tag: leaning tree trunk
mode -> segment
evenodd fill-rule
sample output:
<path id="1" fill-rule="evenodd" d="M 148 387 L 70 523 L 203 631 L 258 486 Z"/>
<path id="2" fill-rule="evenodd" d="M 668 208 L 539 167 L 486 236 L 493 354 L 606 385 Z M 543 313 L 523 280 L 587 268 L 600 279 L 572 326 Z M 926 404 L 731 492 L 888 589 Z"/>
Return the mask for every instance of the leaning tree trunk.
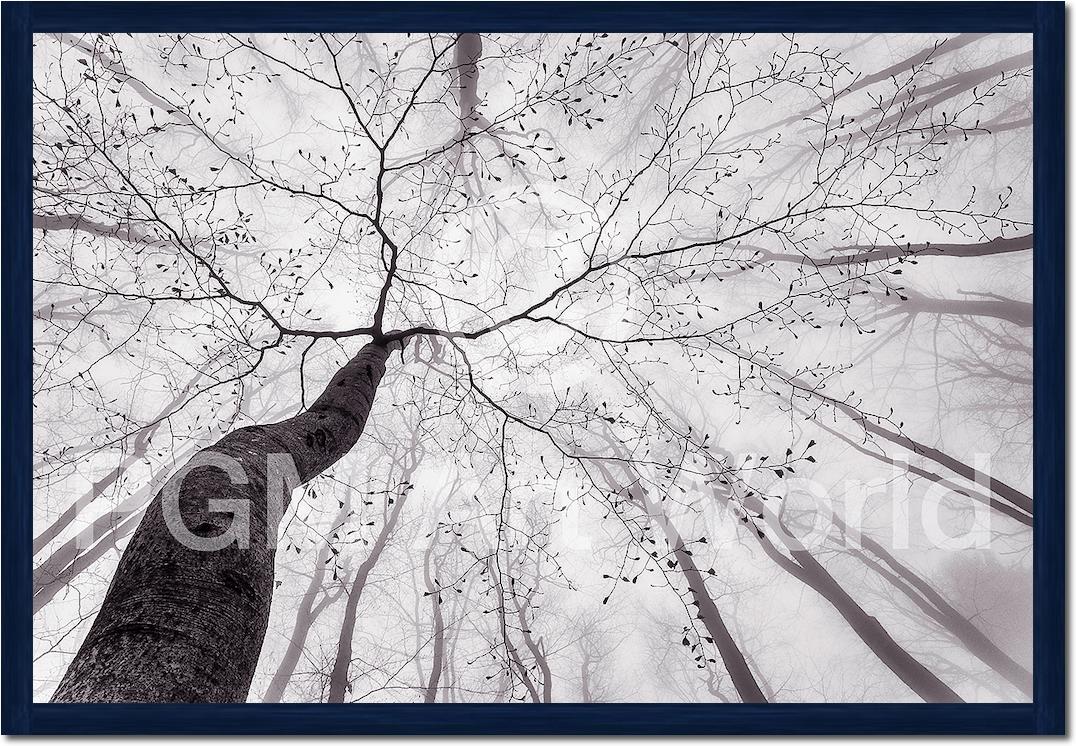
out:
<path id="1" fill-rule="evenodd" d="M 370 343 L 336 373 L 324 392 L 309 408 L 284 422 L 246 427 L 229 434 L 195 458 L 232 461 L 242 472 L 230 475 L 219 466 L 197 465 L 174 476 L 153 500 L 124 553 L 98 615 L 52 699 L 56 702 L 241 702 L 246 699 L 267 627 L 272 593 L 278 522 L 294 485 L 285 485 L 282 506 L 270 506 L 269 496 L 283 476 L 277 466 L 269 467 L 271 455 L 291 456 L 299 483 L 313 479 L 346 454 L 360 438 L 389 354 L 385 345 Z M 209 542 L 231 531 L 238 535 L 249 532 L 245 548 L 236 540 L 213 552 L 193 547 L 192 536 Z M 234 516 L 212 510 L 210 500 L 230 500 Z M 169 491 L 178 492 L 178 517 L 166 510 Z M 176 525 L 179 517 L 190 535 L 177 536 Z"/>
<path id="2" fill-rule="evenodd" d="M 513 594 L 513 600 L 520 623 L 520 630 L 526 644 L 541 674 L 542 682 L 540 701 L 544 703 L 551 703 L 552 676 L 542 637 L 535 641 L 529 629 L 525 614 L 531 605 L 534 590 L 533 588 L 525 603 L 521 605 L 519 601 L 518 595 Z"/>
<path id="3" fill-rule="evenodd" d="M 309 583 L 297 610 L 295 620 L 292 625 L 287 648 L 274 674 L 261 699 L 261 703 L 277 703 L 283 700 L 287 688 L 305 650 L 308 636 L 315 622 L 323 610 L 335 601 L 337 597 L 343 593 L 342 585 L 335 588 L 332 594 L 328 593 L 323 585 L 333 550 L 331 543 L 325 542 L 315 561 L 315 568 L 311 575 Z M 344 524 L 351 509 L 351 499 L 349 497 L 340 503 L 339 510 L 332 522 L 335 531 Z M 338 573 L 334 572 L 334 581 Z"/>
<path id="4" fill-rule="evenodd" d="M 70 539 L 32 572 L 32 613 L 36 615 L 58 594 L 67 587 L 83 572 L 87 570 L 102 557 L 116 549 L 118 542 L 134 531 L 141 518 L 141 507 L 130 509 L 114 510 L 98 518 L 86 532 Z M 81 539 L 83 535 L 91 535 L 107 529 L 106 535 L 81 552 Z"/>
<path id="5" fill-rule="evenodd" d="M 324 608 L 334 601 L 337 594 L 329 595 L 325 594 L 324 581 L 328 563 L 331 557 L 330 546 L 327 542 L 315 561 L 315 569 L 297 611 L 285 653 L 261 700 L 262 703 L 277 703 L 283 700 L 286 690 L 304 651 L 309 632 Z"/>
<path id="6" fill-rule="evenodd" d="M 330 677 L 327 701 L 331 703 L 343 703 L 350 685 L 349 675 L 352 658 L 352 648 L 357 618 L 358 605 L 372 570 L 379 560 L 392 535 L 410 490 L 406 488 L 395 499 L 395 504 L 387 516 L 384 524 L 366 558 L 360 565 L 348 591 L 348 598 L 338 640 L 337 651 Z M 414 462 L 404 473 L 404 482 L 409 481 L 415 467 Z"/>
<path id="7" fill-rule="evenodd" d="M 705 577 L 698 567 L 675 526 L 671 523 L 660 506 L 651 501 L 627 459 L 623 459 L 620 468 L 631 476 L 626 487 L 613 475 L 606 465 L 600 462 L 595 463 L 611 489 L 618 494 L 625 494 L 646 512 L 649 519 L 661 529 L 685 580 L 694 602 L 698 607 L 698 617 L 706 629 L 741 700 L 746 703 L 764 703 L 768 701 L 737 642 L 725 622 L 706 585 Z"/>
<path id="8" fill-rule="evenodd" d="M 868 613 L 837 581 L 808 550 L 794 540 L 785 542 L 791 557 L 782 554 L 768 537 L 752 531 L 765 553 L 780 567 L 820 594 L 836 610 L 868 648 L 907 686 L 927 703 L 963 703 L 962 698 L 924 665 L 915 658 L 896 641 L 878 619 Z M 784 528 L 775 521 L 768 520 L 767 525 L 780 536 Z"/>
<path id="9" fill-rule="evenodd" d="M 441 609 L 442 600 L 440 584 L 435 572 L 430 572 L 433 565 L 433 551 L 438 541 L 438 530 L 436 527 L 424 556 L 424 578 L 426 589 L 426 594 L 430 599 L 432 605 L 433 623 L 433 650 L 431 670 L 425 692 L 424 702 L 429 703 L 436 702 L 437 695 L 444 666 L 445 632 L 444 618 Z"/>
<path id="10" fill-rule="evenodd" d="M 859 538 L 863 548 L 873 554 L 892 571 L 887 570 L 860 550 L 854 550 L 853 554 L 865 565 L 875 571 L 966 647 L 973 654 L 1030 698 L 1033 694 L 1033 680 L 1030 672 L 1002 650 L 967 617 L 946 600 L 935 588 L 909 566 L 901 562 L 877 541 L 862 534 Z M 842 531 L 846 530 L 845 523 L 835 516 L 835 525 Z"/>

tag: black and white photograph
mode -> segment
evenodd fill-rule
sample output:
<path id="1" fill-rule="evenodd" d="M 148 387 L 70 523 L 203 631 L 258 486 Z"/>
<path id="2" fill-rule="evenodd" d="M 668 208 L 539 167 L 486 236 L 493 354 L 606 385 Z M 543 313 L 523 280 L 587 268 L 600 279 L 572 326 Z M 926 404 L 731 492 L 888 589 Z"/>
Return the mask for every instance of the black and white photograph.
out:
<path id="1" fill-rule="evenodd" d="M 1031 703 L 1033 668 L 1033 46 L 1031 33 L 351 33 L 93 33 L 33 34 L 32 143 L 32 689 L 34 703 Z"/>

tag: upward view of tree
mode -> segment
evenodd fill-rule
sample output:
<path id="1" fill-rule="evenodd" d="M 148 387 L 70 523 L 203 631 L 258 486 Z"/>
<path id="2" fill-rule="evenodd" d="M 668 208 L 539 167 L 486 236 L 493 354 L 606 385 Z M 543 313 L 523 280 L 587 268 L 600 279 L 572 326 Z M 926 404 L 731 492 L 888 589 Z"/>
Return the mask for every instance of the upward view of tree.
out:
<path id="1" fill-rule="evenodd" d="M 1000 701 L 1030 697 L 1030 575 L 1031 345 L 1030 38 L 1013 35 L 537 35 L 449 34 L 61 35 L 35 38 L 35 609 L 37 697 L 63 702 L 424 701 Z"/>

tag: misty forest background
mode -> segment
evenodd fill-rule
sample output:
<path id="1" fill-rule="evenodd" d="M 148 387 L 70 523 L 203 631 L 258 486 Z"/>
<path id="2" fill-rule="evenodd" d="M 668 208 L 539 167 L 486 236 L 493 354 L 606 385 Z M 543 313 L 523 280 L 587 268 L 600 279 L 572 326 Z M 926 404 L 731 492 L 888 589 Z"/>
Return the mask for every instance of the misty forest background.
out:
<path id="1" fill-rule="evenodd" d="M 1030 701 L 1031 650 L 1031 37 L 1014 35 L 237 35 L 36 36 L 34 89 L 35 699 L 51 697 L 98 611 L 121 553 L 157 488 L 194 453 L 241 426 L 278 421 L 300 412 L 378 328 L 410 332 L 389 359 L 363 436 L 343 459 L 296 491 L 280 525 L 271 616 L 248 701 L 830 701 Z M 956 538 L 988 519 L 988 543 L 942 547 L 923 522 L 928 489 L 945 490 L 936 523 Z M 859 537 L 846 523 L 860 483 L 869 484 Z M 831 497 L 837 517 L 818 512 L 809 490 Z"/>

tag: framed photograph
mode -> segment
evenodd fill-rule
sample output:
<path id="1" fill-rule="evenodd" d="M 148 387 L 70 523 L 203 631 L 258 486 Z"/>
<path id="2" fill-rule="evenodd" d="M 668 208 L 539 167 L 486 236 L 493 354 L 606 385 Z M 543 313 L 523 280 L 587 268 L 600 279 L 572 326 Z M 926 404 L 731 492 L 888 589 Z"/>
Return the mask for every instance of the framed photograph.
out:
<path id="1" fill-rule="evenodd" d="M 19 3 L 3 3 L 3 289 L 2 720 L 5 734 L 1055 734 L 1064 733 L 1064 6 L 1060 3 L 901 2 Z"/>

